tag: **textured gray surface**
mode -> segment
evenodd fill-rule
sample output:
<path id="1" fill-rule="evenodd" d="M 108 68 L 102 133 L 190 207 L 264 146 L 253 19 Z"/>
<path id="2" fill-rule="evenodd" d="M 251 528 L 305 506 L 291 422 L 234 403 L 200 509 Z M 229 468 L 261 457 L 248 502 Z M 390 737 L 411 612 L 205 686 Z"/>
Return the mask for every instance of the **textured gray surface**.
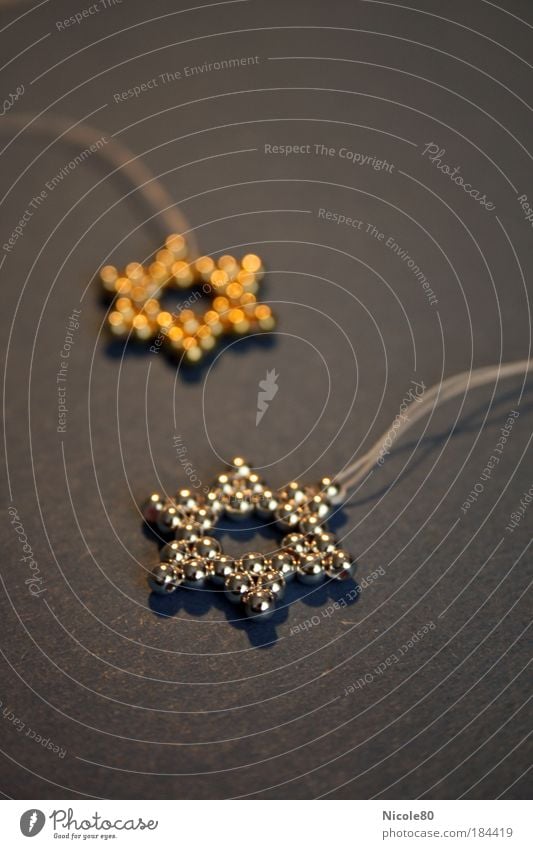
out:
<path id="1" fill-rule="evenodd" d="M 71 2 L 45 4 L 0 33 L 4 56 L 17 57 L 2 71 L 4 96 L 23 83 L 26 91 L 8 114 L 42 111 L 84 119 L 126 142 L 165 183 L 206 253 L 259 251 L 268 267 L 266 294 L 279 314 L 279 333 L 271 340 L 238 342 L 195 376 L 181 374 L 161 356 L 111 348 L 101 326 L 104 314 L 92 276 L 109 257 L 118 262 L 151 254 L 163 235 L 147 206 L 95 154 L 46 197 L 3 262 L 3 336 L 6 340 L 6 441 L 10 494 L 38 564 L 44 592 L 33 598 L 25 582 L 30 573 L 5 504 L 3 528 L 2 792 L 17 798 L 88 796 L 121 798 L 309 797 L 523 797 L 526 793 L 527 684 L 531 509 L 511 535 L 505 527 L 532 483 L 527 453 L 532 421 L 531 390 L 518 378 L 447 405 L 405 439 L 345 509 L 335 528 L 359 560 L 359 581 L 380 567 L 384 574 L 365 588 L 357 602 L 326 617 L 328 592 L 294 593 L 269 627 L 227 621 L 235 612 L 216 597 L 184 592 L 164 617 L 149 602 L 142 566 L 156 563 L 156 545 L 141 529 L 137 503 L 160 482 L 168 490 L 185 481 L 172 441 L 178 433 L 201 478 L 210 479 L 235 452 L 250 456 L 276 486 L 297 475 L 309 480 L 337 470 L 389 425 L 413 378 L 428 385 L 459 370 L 528 356 L 530 335 L 531 230 L 516 197 L 531 190 L 530 117 L 531 4 L 523 0 L 502 3 L 418 2 L 421 12 L 375 2 L 234 2 L 178 13 L 186 3 L 124 1 L 60 32 L 55 22 L 76 12 Z M 77 152 L 61 139 L 52 145 L 25 132 L 2 153 L 2 244 L 40 190 Z M 57 434 L 57 376 L 67 320 L 73 309 L 83 310 L 68 365 L 66 434 Z M 499 463 L 466 515 L 460 507 L 477 484 L 511 409 L 520 412 Z M 487 211 L 421 154 L 430 142 L 447 151 L 442 157 L 496 206 Z M 272 367 L 279 371 L 279 393 L 256 428 L 257 384 Z M 185 66 L 258 55 L 255 66 L 183 77 Z M 426 274 L 439 303 L 432 306 L 408 265 L 385 244 L 391 236 Z M 182 78 L 116 104 L 114 94 L 181 68 Z M 389 162 L 389 171 L 352 163 L 338 154 L 341 148 Z M 287 156 L 265 153 L 265 145 L 309 145 L 310 153 Z M 363 221 L 360 230 L 322 219 L 320 208 Z M 432 621 L 437 626 L 402 656 L 399 651 L 414 632 Z M 234 552 L 250 546 L 251 533 L 224 537 Z M 17 4 L 4 10 L 3 26 L 28 7 Z M 31 738 L 37 734 L 61 748 L 63 757 Z M 334 156 L 316 155 L 314 144 L 336 149 Z M 268 549 L 268 533 L 253 544 Z M 343 692 L 366 675 L 354 694 Z"/>

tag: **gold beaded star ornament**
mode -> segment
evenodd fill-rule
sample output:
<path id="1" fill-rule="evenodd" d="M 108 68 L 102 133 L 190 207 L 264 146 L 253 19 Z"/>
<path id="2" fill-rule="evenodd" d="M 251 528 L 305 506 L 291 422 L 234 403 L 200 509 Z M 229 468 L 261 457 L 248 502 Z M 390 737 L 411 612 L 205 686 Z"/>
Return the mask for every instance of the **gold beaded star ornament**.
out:
<path id="1" fill-rule="evenodd" d="M 213 350 L 222 337 L 227 334 L 241 336 L 274 329 L 275 321 L 271 308 L 266 304 L 258 302 L 257 296 L 264 274 L 263 262 L 256 254 L 246 254 L 239 262 L 234 256 L 224 255 L 217 260 L 205 255 L 195 260 L 189 259 L 186 241 L 182 235 L 172 234 L 167 237 L 164 248 L 156 253 L 154 261 L 147 266 L 137 262 L 130 262 L 121 273 L 115 266 L 107 265 L 100 270 L 100 278 L 104 291 L 111 301 L 111 308 L 107 317 L 107 325 L 113 335 L 149 343 L 152 350 L 157 351 L 163 346 L 179 359 L 191 364 L 200 362 L 207 353 Z M 191 291 L 189 298 L 174 313 L 164 308 L 159 300 L 165 290 Z M 201 299 L 209 301 L 206 309 L 192 308 Z"/>

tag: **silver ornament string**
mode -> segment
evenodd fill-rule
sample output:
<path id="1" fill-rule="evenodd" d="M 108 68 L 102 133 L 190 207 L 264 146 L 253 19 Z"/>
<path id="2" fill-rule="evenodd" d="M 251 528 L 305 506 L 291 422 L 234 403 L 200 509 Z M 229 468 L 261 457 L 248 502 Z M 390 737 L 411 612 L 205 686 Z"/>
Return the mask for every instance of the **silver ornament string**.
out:
<path id="1" fill-rule="evenodd" d="M 18 129 L 20 133 L 48 137 L 52 139 L 46 150 L 55 142 L 65 137 L 71 144 L 81 146 L 82 152 L 99 143 L 106 137 L 106 143 L 97 147 L 94 153 L 106 160 L 114 169 L 108 176 L 117 173 L 124 174 L 154 212 L 154 216 L 163 229 L 165 236 L 169 233 L 187 234 L 190 255 L 196 256 L 197 252 L 194 235 L 185 216 L 177 207 L 157 176 L 156 178 L 143 161 L 126 146 L 111 136 L 107 136 L 96 128 L 86 123 L 74 121 L 66 117 L 46 116 L 36 116 L 29 113 L 3 116 L 1 126 L 5 129 Z"/>
<path id="2" fill-rule="evenodd" d="M 357 487 L 376 464 L 382 452 L 384 443 L 390 433 L 392 425 L 399 422 L 395 430 L 395 439 L 398 440 L 409 428 L 426 415 L 453 398 L 481 386 L 510 377 L 527 373 L 533 369 L 533 360 L 526 359 L 502 365 L 495 365 L 461 373 L 433 386 L 419 399 L 412 400 L 405 410 L 394 418 L 391 426 L 381 435 L 367 452 L 344 469 L 336 476 L 336 480 L 345 493 Z"/>

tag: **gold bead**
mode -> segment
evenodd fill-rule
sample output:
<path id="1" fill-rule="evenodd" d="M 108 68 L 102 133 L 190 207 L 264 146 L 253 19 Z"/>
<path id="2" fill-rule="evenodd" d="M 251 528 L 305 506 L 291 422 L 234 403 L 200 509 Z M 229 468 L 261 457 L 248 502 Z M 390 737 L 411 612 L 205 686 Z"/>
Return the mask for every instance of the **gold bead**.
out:
<path id="1" fill-rule="evenodd" d="M 162 249 L 157 252 L 155 257 L 156 261 L 161 263 L 169 269 L 175 260 L 176 258 L 172 252 L 166 249 Z"/>
<path id="2" fill-rule="evenodd" d="M 145 290 L 145 297 L 149 298 L 163 290 L 167 284 L 165 283 L 160 283 L 156 280 L 147 275 L 143 280 L 142 284 Z"/>
<path id="3" fill-rule="evenodd" d="M 272 314 L 270 307 L 264 304 L 259 304 L 255 309 L 255 317 L 261 329 L 267 331 L 273 329 L 275 325 L 275 320 Z"/>
<path id="4" fill-rule="evenodd" d="M 251 293 L 256 294 L 259 288 L 258 280 L 254 274 L 243 269 L 237 274 L 237 280 L 242 286 L 245 291 Z"/>
<path id="5" fill-rule="evenodd" d="M 229 281 L 228 275 L 225 271 L 220 269 L 216 269 L 210 276 L 209 280 L 214 291 L 219 293 L 224 294 Z"/>
<path id="6" fill-rule="evenodd" d="M 248 318 L 253 319 L 255 318 L 255 309 L 257 304 L 257 300 L 254 294 L 246 292 L 241 296 L 239 303 Z"/>
<path id="7" fill-rule="evenodd" d="M 131 299 L 127 297 L 119 297 L 116 301 L 115 305 L 116 311 L 120 313 L 124 318 L 133 318 L 135 311 Z"/>
<path id="8" fill-rule="evenodd" d="M 217 336 L 221 334 L 223 330 L 223 326 L 220 317 L 219 313 L 215 310 L 209 310 L 203 315 L 203 320 L 209 327 L 213 335 Z"/>
<path id="9" fill-rule="evenodd" d="M 172 325 L 169 329 L 166 335 L 166 339 L 173 350 L 178 351 L 182 351 L 183 343 L 185 336 L 183 329 L 176 325 Z"/>
<path id="10" fill-rule="evenodd" d="M 184 258 L 187 254 L 187 245 L 184 237 L 178 234 L 170 234 L 165 241 L 165 246 L 167 250 L 171 252 L 176 260 Z"/>
<path id="11" fill-rule="evenodd" d="M 231 326 L 231 328 L 235 333 L 242 334 L 246 334 L 250 328 L 250 322 L 246 317 L 244 311 L 238 308 L 231 308 L 228 314 L 228 320 Z"/>
<path id="12" fill-rule="evenodd" d="M 141 313 L 136 315 L 133 319 L 132 326 L 133 333 L 136 338 L 140 340 L 145 340 L 151 338 L 154 334 L 154 329 L 147 316 Z"/>
<path id="13" fill-rule="evenodd" d="M 160 311 L 155 319 L 157 323 L 161 329 L 165 329 L 171 326 L 173 322 L 173 318 L 172 314 L 167 311 Z"/>
<path id="14" fill-rule="evenodd" d="M 186 334 L 190 336 L 195 334 L 199 325 L 198 315 L 192 309 L 183 309 L 178 316 L 178 320 Z"/>
<path id="15" fill-rule="evenodd" d="M 237 282 L 231 282 L 227 287 L 225 295 L 232 301 L 238 301 L 242 296 L 244 291 L 242 285 Z"/>
<path id="16" fill-rule="evenodd" d="M 163 285 L 167 283 L 169 279 L 169 273 L 167 265 L 160 261 L 155 261 L 150 264 L 148 271 L 150 278 L 158 283 Z"/>
<path id="17" fill-rule="evenodd" d="M 182 260 L 178 260 L 172 264 L 171 271 L 176 285 L 180 288 L 186 288 L 191 286 L 194 281 L 194 276 L 190 264 Z"/>
<path id="18" fill-rule="evenodd" d="M 237 261 L 234 256 L 228 255 L 224 255 L 219 258 L 217 264 L 219 269 L 223 270 L 227 274 L 229 279 L 233 279 L 239 271 L 239 265 Z"/>
<path id="19" fill-rule="evenodd" d="M 138 305 L 142 305 L 146 301 L 147 297 L 147 293 L 145 287 L 141 285 L 135 285 L 131 290 L 130 295 L 131 299 L 134 303 Z"/>
<path id="20" fill-rule="evenodd" d="M 227 298 L 220 296 L 213 299 L 212 304 L 213 308 L 217 313 L 225 318 L 227 317 L 226 314 L 229 308 L 229 302 Z"/>
<path id="21" fill-rule="evenodd" d="M 183 323 L 183 327 L 186 334 L 191 336 L 195 334 L 199 327 L 199 322 L 196 316 L 190 319 Z"/>
<path id="22" fill-rule="evenodd" d="M 216 339 L 212 332 L 211 328 L 208 325 L 204 324 L 199 327 L 196 335 L 200 346 L 204 351 L 212 350 L 216 343 Z"/>
<path id="23" fill-rule="evenodd" d="M 118 271 L 115 266 L 109 265 L 105 265 L 100 271 L 100 279 L 106 291 L 111 292 L 115 292 L 115 283 L 118 277 Z"/>
<path id="24" fill-rule="evenodd" d="M 203 354 L 202 350 L 198 344 L 197 340 L 194 337 L 190 336 L 183 339 L 183 344 L 184 356 L 187 361 L 191 363 L 196 363 L 202 358 Z"/>
<path id="25" fill-rule="evenodd" d="M 160 304 L 158 300 L 154 298 L 149 298 L 145 303 L 143 307 L 143 312 L 152 320 L 156 320 L 161 311 Z"/>
<path id="26" fill-rule="evenodd" d="M 125 318 L 123 314 L 117 311 L 112 311 L 108 317 L 108 325 L 113 334 L 119 336 L 124 336 L 129 332 L 130 324 Z"/>
<path id="27" fill-rule="evenodd" d="M 116 279 L 115 284 L 115 290 L 116 294 L 121 295 L 129 295 L 133 287 L 132 281 L 128 278 L 123 276 Z"/>
<path id="28" fill-rule="evenodd" d="M 259 281 L 262 278 L 264 274 L 263 266 L 260 257 L 251 253 L 244 256 L 241 262 L 242 268 L 247 272 L 254 274 Z"/>
<path id="29" fill-rule="evenodd" d="M 205 256 L 198 258 L 194 264 L 194 269 L 196 273 L 203 281 L 208 282 L 212 273 L 215 269 L 215 265 L 214 260 L 210 257 Z"/>
<path id="30" fill-rule="evenodd" d="M 137 262 L 131 262 L 126 266 L 125 271 L 125 276 L 134 282 L 141 281 L 145 273 L 143 266 Z"/>

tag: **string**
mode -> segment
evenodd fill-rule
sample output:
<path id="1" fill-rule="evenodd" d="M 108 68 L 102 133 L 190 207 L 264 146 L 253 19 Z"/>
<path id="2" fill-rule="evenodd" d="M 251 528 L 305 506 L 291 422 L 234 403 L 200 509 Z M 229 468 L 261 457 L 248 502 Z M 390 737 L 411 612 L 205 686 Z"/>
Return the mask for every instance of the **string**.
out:
<path id="1" fill-rule="evenodd" d="M 197 256 L 195 239 L 185 216 L 177 207 L 159 179 L 155 177 L 143 161 L 121 142 L 86 123 L 76 123 L 70 119 L 56 116 L 36 117 L 30 113 L 3 116 L 0 126 L 4 128 L 18 128 L 33 135 L 44 135 L 56 141 L 63 137 L 74 145 L 80 145 L 83 150 L 97 144 L 95 153 L 107 161 L 114 169 L 108 176 L 118 172 L 125 175 L 153 210 L 156 218 L 164 228 L 164 236 L 174 233 L 186 234 L 191 256 Z M 107 141 L 102 144 L 103 137 Z"/>
<path id="2" fill-rule="evenodd" d="M 490 366 L 461 373 L 433 386 L 420 397 L 414 399 L 394 418 L 393 422 L 365 454 L 340 472 L 336 479 L 345 491 L 355 488 L 366 476 L 383 454 L 385 443 L 394 427 L 395 442 L 413 425 L 428 413 L 460 394 L 501 379 L 527 373 L 533 369 L 533 360 L 526 359 L 507 364 Z"/>

